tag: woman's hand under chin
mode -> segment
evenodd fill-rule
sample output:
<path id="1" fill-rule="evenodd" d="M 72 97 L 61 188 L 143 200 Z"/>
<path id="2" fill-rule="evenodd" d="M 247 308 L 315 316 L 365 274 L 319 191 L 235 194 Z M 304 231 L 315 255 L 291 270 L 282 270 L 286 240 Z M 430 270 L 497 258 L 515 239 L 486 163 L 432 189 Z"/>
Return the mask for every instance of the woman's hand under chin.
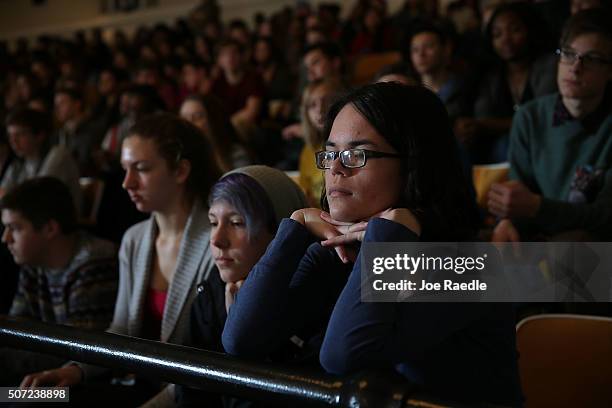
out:
<path id="1" fill-rule="evenodd" d="M 240 280 L 236 282 L 227 282 L 225 286 L 225 303 L 226 311 L 229 315 L 229 310 L 235 301 L 236 296 L 241 287 L 245 280 Z"/>
<path id="2" fill-rule="evenodd" d="M 342 236 L 349 231 L 349 226 L 354 224 L 337 222 L 333 220 L 329 214 L 319 209 L 313 208 L 296 210 L 291 216 L 291 219 L 299 222 L 307 228 L 309 232 L 324 242 L 327 242 L 338 237 Z M 338 244 L 334 245 L 324 245 L 334 247 L 342 262 L 346 263 L 354 261 L 356 253 L 349 248 L 344 244 Z M 366 222 L 363 227 L 363 231 L 365 231 Z"/>
<path id="3" fill-rule="evenodd" d="M 322 246 L 332 247 L 336 250 L 341 259 L 345 263 L 349 262 L 354 262 L 356 258 L 356 251 L 348 246 L 363 241 L 368 223 L 368 221 L 361 221 L 353 223 L 334 220 L 327 212 L 321 212 L 320 217 L 327 223 L 335 226 L 339 234 L 322 242 Z M 388 209 L 376 214 L 370 218 L 383 218 L 403 225 L 416 234 L 420 236 L 421 232 L 421 228 L 420 224 L 412 212 L 405 208 L 398 208 L 396 209 Z"/>
<path id="4" fill-rule="evenodd" d="M 324 240 L 334 237 L 341 234 L 335 226 L 325 221 L 321 216 L 323 212 L 322 210 L 314 208 L 305 208 L 293 212 L 291 218 L 305 226 L 308 231 L 319 239 Z"/>
<path id="5" fill-rule="evenodd" d="M 333 247 L 343 263 L 355 262 L 357 252 L 350 246 L 363 241 L 368 222 L 367 220 L 355 222 L 345 222 L 334 220 L 329 213 L 315 208 L 299 209 L 291 215 L 291 219 L 299 222 L 307 228 L 310 233 L 322 240 L 321 245 L 328 247 Z M 374 215 L 369 219 L 378 217 L 386 219 L 403 225 L 416 234 L 420 236 L 421 232 L 421 226 L 417 219 L 411 211 L 405 208 L 390 208 Z"/>

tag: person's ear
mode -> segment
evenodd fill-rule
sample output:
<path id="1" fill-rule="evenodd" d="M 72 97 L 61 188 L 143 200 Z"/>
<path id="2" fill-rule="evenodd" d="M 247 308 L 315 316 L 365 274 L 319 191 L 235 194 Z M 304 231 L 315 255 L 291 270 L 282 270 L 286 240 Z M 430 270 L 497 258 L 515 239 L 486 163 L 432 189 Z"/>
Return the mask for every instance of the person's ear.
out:
<path id="1" fill-rule="evenodd" d="M 191 162 L 185 159 L 181 159 L 183 160 L 180 160 L 175 171 L 175 175 L 176 179 L 179 184 L 183 184 L 186 183 L 187 179 L 188 179 L 192 169 Z"/>
<path id="2" fill-rule="evenodd" d="M 52 239 L 58 236 L 62 233 L 61 227 L 57 221 L 53 219 L 51 219 L 46 223 L 42 226 L 41 230 L 46 239 Z"/>

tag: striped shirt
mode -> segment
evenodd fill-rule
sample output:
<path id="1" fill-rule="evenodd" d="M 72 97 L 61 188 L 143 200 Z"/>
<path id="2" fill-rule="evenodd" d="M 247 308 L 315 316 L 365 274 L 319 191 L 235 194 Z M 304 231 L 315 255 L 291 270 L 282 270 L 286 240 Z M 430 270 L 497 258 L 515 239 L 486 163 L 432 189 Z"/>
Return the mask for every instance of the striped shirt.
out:
<path id="1" fill-rule="evenodd" d="M 62 269 L 23 266 L 20 271 L 18 288 L 9 315 L 26 317 L 45 322 L 90 329 L 105 330 L 112 319 L 118 284 L 118 273 L 116 249 L 112 243 L 94 237 L 88 233 L 81 232 L 77 234 L 77 252 L 67 267 Z"/>

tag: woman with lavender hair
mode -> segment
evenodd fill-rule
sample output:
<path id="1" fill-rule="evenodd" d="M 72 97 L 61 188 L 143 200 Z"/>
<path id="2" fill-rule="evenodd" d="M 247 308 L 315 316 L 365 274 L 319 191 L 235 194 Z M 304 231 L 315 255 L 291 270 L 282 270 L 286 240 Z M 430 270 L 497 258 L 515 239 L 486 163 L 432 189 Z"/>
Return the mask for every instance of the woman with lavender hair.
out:
<path id="1" fill-rule="evenodd" d="M 233 303 L 236 295 L 251 269 L 264 253 L 275 234 L 281 220 L 288 217 L 295 211 L 307 206 L 304 195 L 298 185 L 281 171 L 263 165 L 254 165 L 240 168 L 226 174 L 213 187 L 210 194 L 208 215 L 211 228 L 210 239 L 210 249 L 215 265 L 206 278 L 198 287 L 198 294 L 193 304 L 191 314 L 191 345 L 203 349 L 220 352 L 225 352 L 221 343 L 221 337 L 229 309 Z M 205 403 L 209 406 L 245 406 L 248 402 L 178 386 L 176 395 L 178 404 L 183 407 L 200 406 Z M 282 350 L 283 355 L 278 357 L 284 360 L 288 358 L 287 353 L 300 354 L 287 339 L 286 346 Z"/>

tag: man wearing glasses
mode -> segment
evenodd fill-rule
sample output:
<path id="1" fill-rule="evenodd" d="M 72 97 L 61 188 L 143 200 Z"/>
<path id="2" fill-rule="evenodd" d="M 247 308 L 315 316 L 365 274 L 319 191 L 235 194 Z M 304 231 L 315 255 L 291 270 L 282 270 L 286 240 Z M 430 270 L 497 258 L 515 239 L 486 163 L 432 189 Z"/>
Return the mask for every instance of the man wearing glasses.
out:
<path id="1" fill-rule="evenodd" d="M 539 237 L 553 239 L 563 233 L 580 231 L 580 234 L 565 235 L 567 239 L 579 237 L 589 240 L 609 240 L 612 236 L 612 28 L 610 15 L 601 9 L 592 9 L 579 12 L 570 18 L 563 30 L 558 56 L 558 80 L 559 93 L 540 98 L 526 105 L 516 113 L 512 126 L 509 158 L 511 165 L 510 182 L 493 185 L 489 195 L 489 211 L 502 219 L 492 235 L 495 241 L 527 241 Z"/>

